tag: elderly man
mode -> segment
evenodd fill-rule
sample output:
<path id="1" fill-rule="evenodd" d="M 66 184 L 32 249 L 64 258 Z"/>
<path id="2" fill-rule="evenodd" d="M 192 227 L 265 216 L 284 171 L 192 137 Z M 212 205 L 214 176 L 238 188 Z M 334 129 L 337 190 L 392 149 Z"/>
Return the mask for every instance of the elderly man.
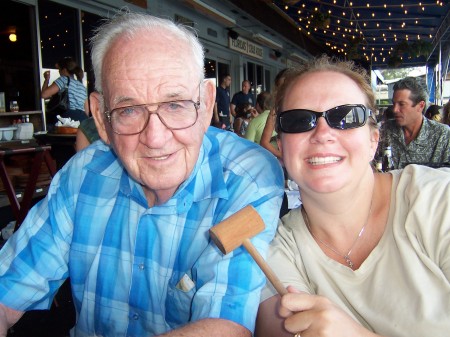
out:
<path id="1" fill-rule="evenodd" d="M 382 138 L 380 142 L 377 156 L 380 158 L 387 146 L 391 146 L 394 168 L 403 168 L 409 164 L 421 164 L 436 167 L 442 166 L 450 164 L 450 129 L 445 125 L 435 121 L 430 120 L 424 117 L 424 113 L 428 99 L 428 92 L 425 82 L 419 78 L 407 77 L 395 83 L 394 87 L 393 102 L 393 108 L 395 120 L 385 122 L 381 130 Z"/>
<path id="2" fill-rule="evenodd" d="M 203 79 L 203 48 L 191 31 L 166 20 L 143 14 L 124 13 L 105 24 L 94 37 L 92 53 L 97 92 L 91 95 L 91 107 L 102 142 L 98 141 L 77 154 L 54 178 L 47 197 L 31 210 L 21 227 L 7 242 L 0 254 L 0 337 L 27 310 L 48 308 L 57 289 L 66 278 L 70 277 L 77 318 L 72 334 L 76 336 L 148 336 L 164 334 L 171 336 L 251 336 L 260 295 L 265 278 L 244 249 L 240 248 L 225 256 L 211 242 L 208 231 L 212 226 L 248 205 L 253 205 L 264 220 L 267 228 L 251 240 L 263 255 L 275 232 L 283 188 L 282 173 L 279 165 L 256 146 L 243 140 L 231 133 L 208 127 L 215 99 L 215 85 Z"/>

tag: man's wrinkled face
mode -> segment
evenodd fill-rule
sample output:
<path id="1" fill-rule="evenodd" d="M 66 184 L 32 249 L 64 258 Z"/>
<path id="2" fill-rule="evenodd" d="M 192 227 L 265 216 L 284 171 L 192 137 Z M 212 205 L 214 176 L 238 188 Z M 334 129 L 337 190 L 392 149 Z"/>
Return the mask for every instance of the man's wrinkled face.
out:
<path id="1" fill-rule="evenodd" d="M 191 100 L 195 102 L 199 101 L 199 74 L 195 70 L 190 59 L 189 46 L 163 31 L 151 33 L 142 32 L 132 39 L 118 38 L 106 55 L 103 64 L 103 91 L 105 110 L 110 110 L 126 106 L 180 100 Z M 211 117 L 202 101 L 199 108 L 197 121 L 193 126 L 180 130 L 172 130 L 165 126 L 156 114 L 151 114 L 147 127 L 138 135 L 119 135 L 113 132 L 109 123 L 103 118 L 105 130 L 99 130 L 103 140 L 110 144 L 131 176 L 142 185 L 150 204 L 159 204 L 168 200 L 191 173 L 197 161 L 204 134 L 209 124 Z M 102 118 L 102 114 L 97 113 L 96 120 Z M 206 91 L 210 90 L 206 84 Z"/>

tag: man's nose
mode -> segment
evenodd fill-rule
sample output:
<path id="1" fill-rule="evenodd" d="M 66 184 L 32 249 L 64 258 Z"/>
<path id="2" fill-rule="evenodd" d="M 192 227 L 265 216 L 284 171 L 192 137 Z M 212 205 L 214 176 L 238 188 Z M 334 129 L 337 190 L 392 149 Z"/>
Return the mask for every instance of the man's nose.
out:
<path id="1" fill-rule="evenodd" d="M 141 141 L 150 147 L 161 147 L 166 141 L 168 132 L 172 132 L 164 124 L 156 111 L 152 112 L 149 111 L 149 119 L 147 124 L 144 130 L 140 133 Z"/>

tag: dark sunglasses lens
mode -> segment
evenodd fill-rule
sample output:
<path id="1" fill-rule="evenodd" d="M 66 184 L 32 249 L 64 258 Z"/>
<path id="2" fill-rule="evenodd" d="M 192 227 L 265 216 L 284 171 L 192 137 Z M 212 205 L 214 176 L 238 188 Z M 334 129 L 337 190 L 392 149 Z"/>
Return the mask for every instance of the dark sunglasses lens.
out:
<path id="1" fill-rule="evenodd" d="M 281 131 L 288 133 L 299 133 L 308 131 L 312 129 L 316 126 L 316 116 L 309 111 L 305 110 L 291 110 L 284 113 L 279 117 L 279 122 Z"/>
<path id="2" fill-rule="evenodd" d="M 364 108 L 361 106 L 341 106 L 333 109 L 328 112 L 326 117 L 328 122 L 331 127 L 342 130 L 360 127 L 364 125 L 366 121 Z"/>

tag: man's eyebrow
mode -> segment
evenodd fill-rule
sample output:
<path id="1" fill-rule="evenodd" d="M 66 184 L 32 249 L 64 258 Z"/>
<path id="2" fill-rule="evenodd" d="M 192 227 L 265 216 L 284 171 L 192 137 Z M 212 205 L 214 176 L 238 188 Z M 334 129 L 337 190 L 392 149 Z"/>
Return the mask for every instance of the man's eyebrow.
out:
<path id="1" fill-rule="evenodd" d="M 113 104 L 116 105 L 120 103 L 128 102 L 132 102 L 133 100 L 134 99 L 128 96 L 119 96 L 115 98 L 114 97 Z"/>
<path id="2" fill-rule="evenodd" d="M 174 90 L 176 91 L 167 92 L 163 97 L 167 98 L 164 100 L 179 99 L 187 99 L 186 97 L 190 96 L 188 90 Z"/>

